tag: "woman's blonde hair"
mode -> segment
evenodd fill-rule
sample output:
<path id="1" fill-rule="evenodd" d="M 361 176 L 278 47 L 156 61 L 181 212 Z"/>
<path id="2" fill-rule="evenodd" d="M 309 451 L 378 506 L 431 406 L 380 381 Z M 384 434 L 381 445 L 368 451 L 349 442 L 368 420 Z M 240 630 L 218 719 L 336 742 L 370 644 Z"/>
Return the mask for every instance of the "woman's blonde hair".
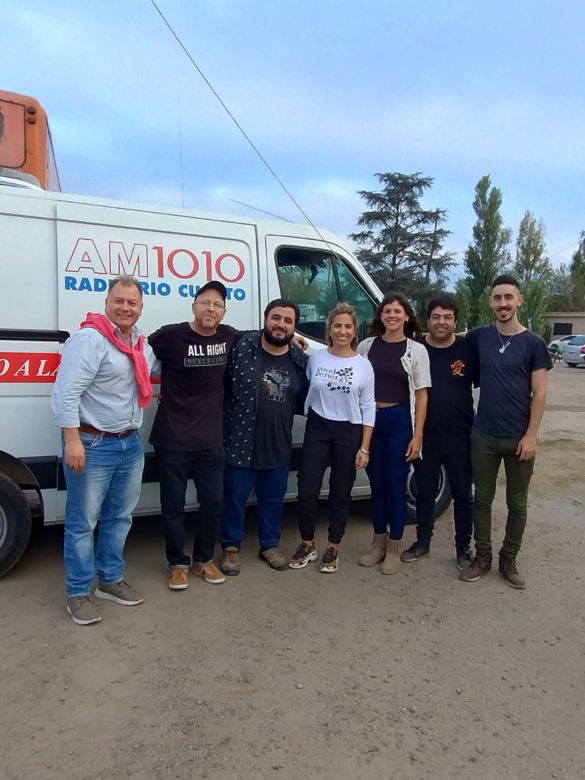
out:
<path id="1" fill-rule="evenodd" d="M 357 330 L 358 330 L 357 316 L 354 308 L 351 304 L 344 302 L 339 302 L 328 314 L 326 330 L 326 340 L 328 346 L 332 346 L 332 341 L 330 333 L 335 318 L 340 315 L 348 315 L 352 318 L 354 329 L 354 335 L 351 344 L 351 349 L 356 350 L 358 342 Z"/>

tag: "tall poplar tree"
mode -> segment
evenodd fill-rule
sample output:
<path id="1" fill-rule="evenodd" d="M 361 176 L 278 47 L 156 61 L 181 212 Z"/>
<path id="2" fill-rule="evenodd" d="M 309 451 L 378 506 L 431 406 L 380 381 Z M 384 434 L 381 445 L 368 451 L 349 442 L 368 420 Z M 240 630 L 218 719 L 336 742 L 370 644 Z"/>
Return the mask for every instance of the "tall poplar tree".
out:
<path id="1" fill-rule="evenodd" d="M 466 281 L 470 291 L 471 298 L 470 325 L 478 325 L 484 316 L 480 316 L 481 302 L 494 277 L 498 275 L 509 264 L 510 256 L 508 245 L 511 239 L 511 229 L 504 227 L 501 214 L 502 194 L 500 188 L 492 187 L 490 178 L 488 174 L 479 180 L 476 186 L 473 207 L 478 219 L 473 228 L 473 241 L 465 252 L 464 265 L 467 272 Z"/>
<path id="2" fill-rule="evenodd" d="M 546 254 L 545 227 L 541 219 L 538 223 L 532 212 L 527 211 L 521 220 L 516 245 L 516 254 L 514 263 L 511 270 L 521 285 L 524 302 L 519 312 L 519 318 L 522 323 L 540 335 L 544 335 L 547 325 L 544 316 L 546 309 L 548 295 L 553 274 L 553 270 Z"/>

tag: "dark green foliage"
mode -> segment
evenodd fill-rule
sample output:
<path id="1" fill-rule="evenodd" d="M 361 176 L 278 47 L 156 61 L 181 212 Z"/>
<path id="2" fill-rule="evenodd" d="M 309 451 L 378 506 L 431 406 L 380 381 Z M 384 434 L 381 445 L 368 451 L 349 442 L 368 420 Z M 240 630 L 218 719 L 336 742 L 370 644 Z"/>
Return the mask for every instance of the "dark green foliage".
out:
<path id="1" fill-rule="evenodd" d="M 419 311 L 433 295 L 444 290 L 447 272 L 454 264 L 453 256 L 442 248 L 449 231 L 443 225 L 447 217 L 444 209 L 424 209 L 419 201 L 434 180 L 421 174 L 377 173 L 376 177 L 382 186 L 381 191 L 360 191 L 359 195 L 363 198 L 368 208 L 357 221 L 364 229 L 349 236 L 360 248 L 357 257 L 382 290 L 401 289 L 415 304 Z"/>

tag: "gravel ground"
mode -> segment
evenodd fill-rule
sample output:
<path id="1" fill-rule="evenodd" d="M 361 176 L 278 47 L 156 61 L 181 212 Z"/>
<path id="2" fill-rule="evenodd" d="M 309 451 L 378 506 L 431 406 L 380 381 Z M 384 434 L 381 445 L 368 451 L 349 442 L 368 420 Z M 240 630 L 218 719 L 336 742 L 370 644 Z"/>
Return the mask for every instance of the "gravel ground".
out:
<path id="1" fill-rule="evenodd" d="M 368 502 L 356 502 L 336 575 L 321 575 L 314 563 L 302 571 L 273 572 L 256 557 L 252 511 L 241 576 L 214 587 L 197 579 L 186 592 L 169 592 L 166 582 L 159 518 L 137 521 L 128 543 L 128 580 L 146 596 L 144 605 L 128 609 L 105 601 L 100 625 L 75 627 L 65 614 L 60 528 L 44 528 L 18 566 L 0 584 L 0 777 L 4 780 L 174 779 L 287 778 L 453 778 L 506 779 L 585 778 L 585 715 L 583 702 L 585 658 L 585 526 L 583 510 L 585 499 L 585 371 L 556 366 L 551 373 L 551 388 L 531 493 L 528 528 L 519 564 L 529 583 L 527 591 L 514 591 L 494 572 L 478 583 L 460 583 L 453 560 L 451 512 L 439 520 L 430 558 L 404 566 L 396 576 L 386 577 L 356 565 L 370 538 Z M 294 507 L 288 507 L 283 522 L 283 549 L 292 553 L 297 540 Z M 501 488 L 494 509 L 494 545 L 503 536 L 504 500 Z M 318 542 L 325 539 L 325 522 L 320 524 Z"/>

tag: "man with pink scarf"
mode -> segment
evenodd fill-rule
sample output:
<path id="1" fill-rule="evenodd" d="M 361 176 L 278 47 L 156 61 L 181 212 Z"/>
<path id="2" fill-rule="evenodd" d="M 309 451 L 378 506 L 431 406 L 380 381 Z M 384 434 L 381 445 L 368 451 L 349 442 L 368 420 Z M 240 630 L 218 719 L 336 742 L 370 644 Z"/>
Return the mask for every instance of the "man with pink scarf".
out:
<path id="1" fill-rule="evenodd" d="M 138 431 L 142 422 L 143 410 L 151 401 L 150 369 L 156 361 L 150 347 L 136 327 L 143 308 L 142 290 L 138 281 L 132 277 L 122 276 L 111 280 L 105 304 L 105 314 L 89 314 L 79 330 L 66 341 L 51 401 L 55 418 L 63 433 L 63 466 L 68 493 L 65 514 L 64 559 L 66 573 L 67 611 L 76 625 L 87 625 L 101 621 L 101 614 L 91 594 L 92 584 L 97 573 L 98 584 L 94 591 L 95 597 L 126 606 L 136 606 L 144 600 L 125 580 L 124 544 L 132 523 L 132 513 L 139 499 L 144 461 L 143 447 Z M 94 531 L 99 522 L 97 541 L 94 545 Z"/>

